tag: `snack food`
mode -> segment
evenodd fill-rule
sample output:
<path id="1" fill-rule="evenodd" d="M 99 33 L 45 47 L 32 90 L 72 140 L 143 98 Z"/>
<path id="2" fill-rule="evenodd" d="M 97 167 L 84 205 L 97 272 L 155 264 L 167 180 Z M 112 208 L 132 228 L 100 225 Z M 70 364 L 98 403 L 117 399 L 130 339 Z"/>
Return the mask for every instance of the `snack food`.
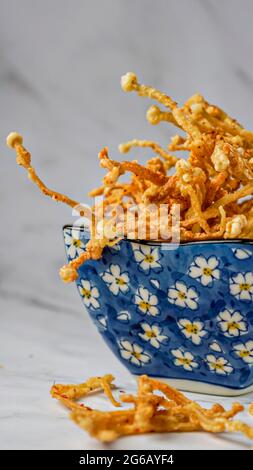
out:
<path id="1" fill-rule="evenodd" d="M 55 384 L 51 389 L 51 396 L 57 399 L 65 406 L 71 410 L 71 419 L 92 436 L 103 442 L 110 442 L 122 436 L 148 433 L 153 432 L 185 432 L 204 431 L 213 433 L 228 432 L 240 432 L 250 439 L 253 439 L 253 427 L 232 418 L 241 411 L 245 408 L 240 403 L 234 403 L 230 410 L 226 411 L 221 404 L 216 403 L 209 409 L 204 408 L 197 403 L 189 399 L 181 392 L 164 383 L 144 375 L 139 377 L 137 395 L 121 394 L 121 402 L 133 404 L 133 408 L 116 411 L 101 411 L 92 409 L 74 401 L 92 392 L 104 389 L 112 404 L 120 405 L 108 391 L 112 386 L 114 377 L 110 374 L 103 377 L 93 377 L 86 382 L 78 385 L 69 385 Z M 252 404 L 249 410 L 252 414 Z M 159 392 L 159 395 L 155 394 L 155 390 Z"/>
<path id="2" fill-rule="evenodd" d="M 64 282 L 71 282 L 78 278 L 77 269 L 88 259 L 99 259 L 105 246 L 115 244 L 123 237 L 138 238 L 138 226 L 135 215 L 130 221 L 124 217 L 130 205 L 141 207 L 138 216 L 141 224 L 146 226 L 146 239 L 154 239 L 153 232 L 157 234 L 156 239 L 161 239 L 161 226 L 154 227 L 155 223 L 148 210 L 149 205 L 155 205 L 159 211 L 162 204 L 166 204 L 168 208 L 167 216 L 163 223 L 166 227 L 169 239 L 173 235 L 172 216 L 174 204 L 180 205 L 180 240 L 185 241 L 218 239 L 253 238 L 253 133 L 245 129 L 236 121 L 219 108 L 206 102 L 200 94 L 193 95 L 181 108 L 168 96 L 152 87 L 139 84 L 135 74 L 127 73 L 121 80 L 122 89 L 127 92 L 136 91 L 139 96 L 154 99 L 168 110 L 164 111 L 153 105 L 148 109 L 147 118 L 151 124 L 156 125 L 163 120 L 174 125 L 185 135 L 177 135 L 172 138 L 167 151 L 154 142 L 135 139 L 119 146 L 120 151 L 125 154 L 134 147 L 150 148 L 156 156 L 148 160 L 146 165 L 140 165 L 136 160 L 118 162 L 109 157 L 107 147 L 99 153 L 100 165 L 107 170 L 102 186 L 90 192 L 90 197 L 103 196 L 99 209 L 87 214 L 87 209 L 66 196 L 48 189 L 39 178 L 31 164 L 30 153 L 23 147 L 21 135 L 12 132 L 7 139 L 7 145 L 15 149 L 17 154 L 17 162 L 27 170 L 30 179 L 35 182 L 44 194 L 78 209 L 81 216 L 90 215 L 91 238 L 86 247 L 86 251 L 59 271 Z M 171 152 L 188 151 L 188 160 L 181 159 Z M 132 175 L 129 182 L 119 182 L 119 178 L 129 171 Z M 119 207 L 123 208 L 120 217 L 116 211 Z M 112 231 L 116 223 L 120 233 Z M 101 236 L 101 222 L 104 230 Z M 175 173 L 170 173 L 173 168 Z"/>

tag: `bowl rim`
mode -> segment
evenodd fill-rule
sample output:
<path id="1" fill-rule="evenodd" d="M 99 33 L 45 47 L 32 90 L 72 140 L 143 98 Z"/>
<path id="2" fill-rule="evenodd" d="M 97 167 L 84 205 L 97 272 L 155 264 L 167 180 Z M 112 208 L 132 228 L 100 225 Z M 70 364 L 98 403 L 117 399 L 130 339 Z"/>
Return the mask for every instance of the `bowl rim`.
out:
<path id="1" fill-rule="evenodd" d="M 178 244 L 174 244 L 170 242 L 157 241 L 153 240 L 149 240 L 133 238 L 122 237 L 122 241 L 127 241 L 132 243 L 136 243 L 144 245 L 163 246 L 169 245 L 170 246 L 184 246 L 188 245 L 207 244 L 234 244 L 253 245 L 253 239 L 226 239 L 228 240 L 222 239 L 203 240 L 191 241 L 185 241 Z M 70 223 L 63 225 L 62 230 L 69 229 L 76 229 L 82 232 L 89 232 L 89 228 L 84 226 L 77 227 Z"/>

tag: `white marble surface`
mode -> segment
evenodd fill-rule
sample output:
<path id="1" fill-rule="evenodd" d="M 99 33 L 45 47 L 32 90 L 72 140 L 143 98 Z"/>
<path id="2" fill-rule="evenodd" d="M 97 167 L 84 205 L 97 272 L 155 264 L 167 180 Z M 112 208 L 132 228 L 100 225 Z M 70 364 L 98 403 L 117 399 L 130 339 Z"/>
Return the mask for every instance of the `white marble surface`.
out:
<path id="1" fill-rule="evenodd" d="M 0 371 L 0 448 L 7 449 L 87 449 L 104 448 L 68 420 L 66 411 L 48 396 L 53 381 L 72 382 L 94 374 L 113 372 L 126 390 L 133 387 L 130 377 L 105 346 L 88 318 L 84 314 L 75 286 L 64 286 L 57 277 L 58 268 L 65 260 L 60 226 L 71 220 L 71 214 L 66 208 L 44 199 L 28 181 L 22 169 L 16 167 L 13 155 L 4 145 L 5 136 L 11 130 L 17 129 L 24 134 L 26 143 L 33 153 L 34 163 L 40 174 L 49 185 L 82 201 L 87 201 L 86 192 L 99 183 L 102 173 L 97 164 L 97 151 L 106 144 L 115 156 L 118 143 L 132 137 L 145 137 L 154 139 L 165 145 L 174 131 L 165 124 L 154 128 L 146 123 L 144 117 L 148 102 L 122 93 L 119 84 L 119 77 L 128 70 L 135 70 L 142 80 L 160 87 L 180 101 L 197 91 L 202 92 L 210 100 L 223 106 L 252 129 L 253 64 L 251 60 L 253 35 L 252 24 L 253 5 L 251 0 L 140 0 L 136 2 L 124 0 L 43 0 L 0 0 L 0 103 L 1 125 L 0 130 L 1 164 L 0 180 L 1 240 L 0 301 L 0 363 L 4 366 Z M 138 449 L 180 448 L 245 449 L 250 447 L 247 441 L 236 436 L 212 436 L 198 433 L 148 436 L 121 439 L 109 448 Z M 203 402 L 212 403 L 216 398 L 194 395 Z M 253 395 L 239 399 L 246 403 L 253 401 Z M 104 406 L 103 398 L 98 398 L 95 404 Z M 228 406 L 232 400 L 228 398 L 220 401 Z"/>

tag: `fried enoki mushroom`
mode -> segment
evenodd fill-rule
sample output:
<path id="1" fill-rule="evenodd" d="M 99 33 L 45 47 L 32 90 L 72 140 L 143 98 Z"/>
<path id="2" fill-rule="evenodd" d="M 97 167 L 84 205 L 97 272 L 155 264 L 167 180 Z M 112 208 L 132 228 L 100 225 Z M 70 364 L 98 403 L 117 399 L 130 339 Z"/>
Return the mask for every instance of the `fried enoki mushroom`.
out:
<path id="1" fill-rule="evenodd" d="M 111 389 L 113 387 L 114 375 L 108 374 L 102 377 L 96 377 L 88 379 L 87 381 L 77 385 L 73 384 L 66 385 L 60 384 L 54 384 L 52 387 L 50 392 L 53 398 L 58 398 L 59 400 L 64 402 L 64 404 L 72 409 L 73 405 L 73 401 L 83 397 L 91 392 L 103 390 L 106 395 L 115 407 L 122 406 L 116 400 L 113 396 Z"/>
<path id="2" fill-rule="evenodd" d="M 164 228 L 172 239 L 173 230 L 171 214 L 175 205 L 180 205 L 180 237 L 181 241 L 245 238 L 253 238 L 253 134 L 219 108 L 209 103 L 199 94 L 195 94 L 180 107 L 171 97 L 152 87 L 139 83 L 135 74 L 131 72 L 122 77 L 121 85 L 124 92 L 136 92 L 139 96 L 157 101 L 164 110 L 153 104 L 147 111 L 147 119 L 153 126 L 163 121 L 177 127 L 179 133 L 173 137 L 168 145 L 168 149 L 164 149 L 154 141 L 134 139 L 119 146 L 120 153 L 128 153 L 138 147 L 155 154 L 142 165 L 137 160 L 127 161 L 117 161 L 110 158 L 107 148 L 102 149 L 99 155 L 100 164 L 107 172 L 100 187 L 89 192 L 91 197 L 102 196 L 103 200 L 98 206 L 94 206 L 90 211 L 71 198 L 47 188 L 36 173 L 31 163 L 31 154 L 24 148 L 22 137 L 15 132 L 10 134 L 7 139 L 7 145 L 15 150 L 17 155 L 17 163 L 25 168 L 29 177 L 45 195 L 77 209 L 81 216 L 89 218 L 91 235 L 85 251 L 77 258 L 61 268 L 60 275 L 64 282 L 72 282 L 78 278 L 78 268 L 86 261 L 99 259 L 105 247 L 115 244 L 124 237 L 139 238 L 139 227 L 145 238 L 168 242 L 168 237 L 163 241 Z M 161 205 L 167 205 L 168 216 L 166 221 L 159 219 Z M 148 216 L 150 205 L 157 207 L 158 218 Z M 188 152 L 188 159 L 181 159 L 174 153 L 180 151 Z M 138 205 L 138 214 L 128 218 L 129 210 Z M 119 180 L 124 175 L 124 182 Z M 118 208 L 122 209 L 118 216 Z M 127 182 L 125 178 L 130 174 Z"/>
<path id="3" fill-rule="evenodd" d="M 37 185 L 44 195 L 51 197 L 53 200 L 62 202 L 68 205 L 73 208 L 79 205 L 77 201 L 73 200 L 66 196 L 62 194 L 49 189 L 45 185 L 40 179 L 37 174 L 35 170 L 31 164 L 31 156 L 29 152 L 24 148 L 23 143 L 23 137 L 16 132 L 13 132 L 8 135 L 6 142 L 9 148 L 13 148 L 16 152 L 17 158 L 16 157 L 17 164 L 21 166 L 27 170 L 28 175 L 29 179 Z"/>
<path id="4" fill-rule="evenodd" d="M 103 442 L 110 442 L 122 436 L 143 434 L 153 432 L 187 432 L 202 431 L 214 433 L 229 432 L 240 432 L 250 439 L 253 440 L 253 427 L 232 418 L 245 409 L 240 403 L 234 403 L 230 410 L 225 410 L 223 406 L 216 403 L 209 409 L 205 408 L 188 398 L 181 392 L 167 384 L 144 375 L 139 377 L 137 394 L 120 394 L 121 404 L 112 396 L 113 378 L 111 374 L 103 377 L 94 377 L 79 385 L 69 385 L 55 384 L 51 389 L 51 395 L 71 410 L 71 419 L 93 437 Z M 111 402 L 115 407 L 125 403 L 134 405 L 130 408 L 118 411 L 102 411 L 93 409 L 76 400 L 101 390 L 105 392 Z M 249 410 L 252 414 L 252 404 Z M 156 390 L 160 394 L 155 394 Z"/>

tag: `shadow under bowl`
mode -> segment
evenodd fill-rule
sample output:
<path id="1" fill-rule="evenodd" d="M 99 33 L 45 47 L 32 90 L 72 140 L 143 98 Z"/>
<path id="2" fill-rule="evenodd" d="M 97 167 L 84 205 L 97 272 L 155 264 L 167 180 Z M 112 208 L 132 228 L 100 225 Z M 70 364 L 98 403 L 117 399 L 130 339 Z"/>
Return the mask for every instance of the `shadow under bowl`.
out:
<path id="1" fill-rule="evenodd" d="M 84 305 L 103 338 L 112 351 L 134 376 L 146 374 L 152 377 L 157 377 L 181 389 L 203 393 L 227 395 L 239 395 L 253 390 L 253 242 L 249 240 L 236 240 L 181 243 L 177 248 L 165 243 L 123 239 L 118 245 L 105 248 L 101 259 L 87 261 L 79 269 L 79 276 L 76 283 Z M 67 225 L 63 228 L 63 232 L 68 261 L 75 259 L 84 250 L 89 238 L 89 231 Z"/>

